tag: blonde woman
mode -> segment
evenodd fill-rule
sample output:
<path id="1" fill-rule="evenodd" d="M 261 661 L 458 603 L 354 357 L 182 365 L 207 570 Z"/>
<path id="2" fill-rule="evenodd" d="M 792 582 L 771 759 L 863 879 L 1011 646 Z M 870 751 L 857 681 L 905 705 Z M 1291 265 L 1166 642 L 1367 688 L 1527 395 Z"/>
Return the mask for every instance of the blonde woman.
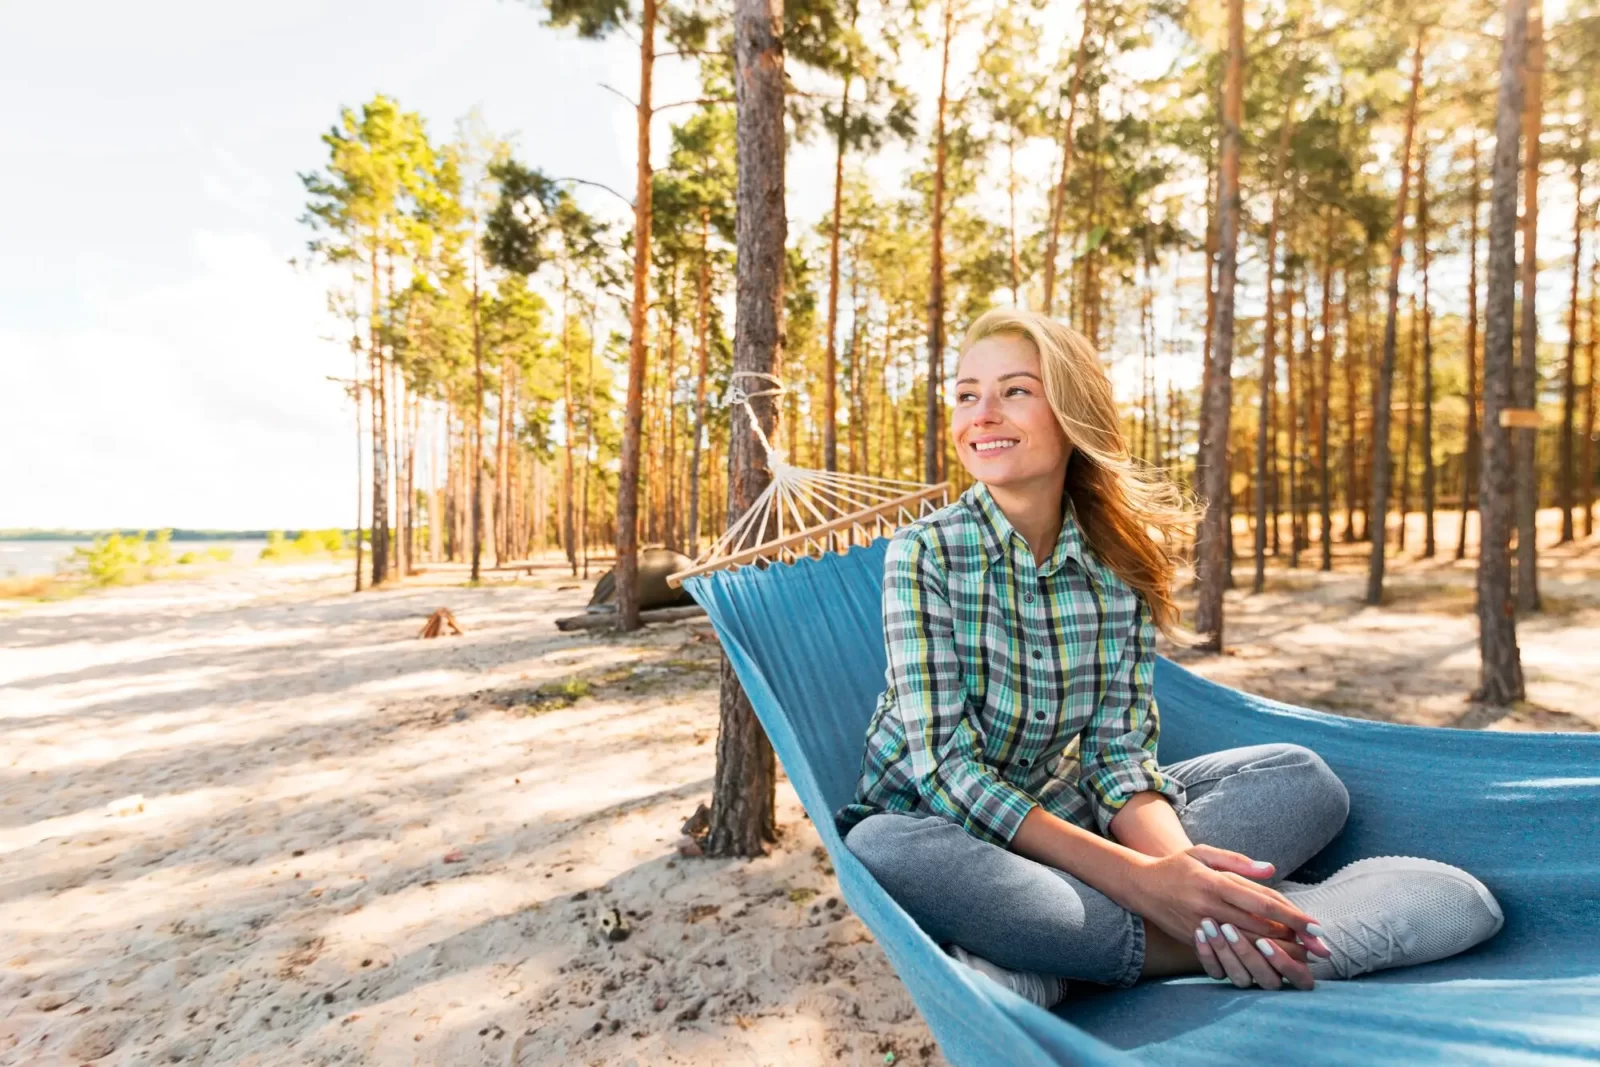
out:
<path id="1" fill-rule="evenodd" d="M 1316 753 L 1290 744 L 1257 745 L 1166 765 L 1157 759 L 1158 717 L 1154 697 L 1155 631 L 1175 632 L 1173 547 L 1191 516 L 1174 487 L 1130 463 L 1109 378 L 1085 338 L 1038 313 L 997 308 L 976 321 L 964 339 L 949 429 L 956 452 L 977 483 L 955 503 L 897 533 L 888 550 L 883 594 L 888 683 L 871 723 L 855 801 L 836 816 L 849 848 L 922 926 L 957 958 L 1047 1008 L 1063 997 L 1067 980 L 1128 987 L 1143 978 L 1203 972 L 1245 986 L 1312 988 L 1314 982 L 1443 958 L 1493 936 L 1503 922 L 1488 889 L 1467 873 L 1434 861 L 1388 857 L 1354 863 L 1315 887 L 1282 880 L 1337 836 L 1349 812 L 1346 788 Z"/>

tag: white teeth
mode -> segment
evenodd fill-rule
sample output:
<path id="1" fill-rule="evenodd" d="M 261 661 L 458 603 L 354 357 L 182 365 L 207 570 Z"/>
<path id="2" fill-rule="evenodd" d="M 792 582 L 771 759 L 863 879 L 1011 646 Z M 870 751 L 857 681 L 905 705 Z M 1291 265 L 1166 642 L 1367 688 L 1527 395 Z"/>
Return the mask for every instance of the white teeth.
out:
<path id="1" fill-rule="evenodd" d="M 1014 446 L 1018 442 L 1012 441 L 991 441 L 989 442 L 980 442 L 974 446 L 977 451 L 990 451 L 1007 448 Z"/>

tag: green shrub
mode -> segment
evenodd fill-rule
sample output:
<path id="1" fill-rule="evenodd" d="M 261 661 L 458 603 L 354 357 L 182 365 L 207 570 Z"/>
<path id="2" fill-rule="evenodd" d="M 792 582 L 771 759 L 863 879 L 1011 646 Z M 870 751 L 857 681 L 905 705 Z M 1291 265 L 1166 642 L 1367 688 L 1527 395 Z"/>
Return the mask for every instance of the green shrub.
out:
<path id="1" fill-rule="evenodd" d="M 230 546 L 219 545 L 208 547 L 204 553 L 205 557 L 216 562 L 223 563 L 231 561 L 235 550 Z"/>
<path id="2" fill-rule="evenodd" d="M 194 551 L 187 551 L 178 556 L 176 563 L 181 566 L 186 566 L 196 563 L 200 558 Z"/>
<path id="3" fill-rule="evenodd" d="M 70 573 L 82 572 L 93 585 L 104 586 L 132 583 L 149 579 L 155 570 L 172 565 L 170 545 L 171 530 L 160 530 L 148 541 L 144 531 L 128 537 L 115 533 L 99 538 L 89 548 L 77 547 L 63 566 Z"/>

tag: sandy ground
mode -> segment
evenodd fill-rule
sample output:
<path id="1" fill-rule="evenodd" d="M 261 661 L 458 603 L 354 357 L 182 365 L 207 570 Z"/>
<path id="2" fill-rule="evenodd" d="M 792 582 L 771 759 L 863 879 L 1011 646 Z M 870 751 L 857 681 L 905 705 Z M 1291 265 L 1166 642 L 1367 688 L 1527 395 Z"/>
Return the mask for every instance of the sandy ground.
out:
<path id="1" fill-rule="evenodd" d="M 582 608 L 588 588 L 552 577 L 476 589 L 427 587 L 349 596 L 344 575 L 302 566 L 243 568 L 200 582 L 154 584 L 27 610 L 0 619 L 0 1063 L 421 1064 L 770 1064 L 938 1062 L 930 1036 L 877 946 L 839 900 L 831 866 L 786 782 L 779 792 L 783 847 L 753 863 L 675 858 L 679 826 L 709 794 L 715 747 L 715 646 L 683 624 L 627 639 L 558 634 L 551 620 Z M 416 629 L 438 605 L 448 604 L 469 632 L 460 637 L 421 642 Z M 632 936 L 613 944 L 597 931 L 610 908 L 627 920 Z"/>
<path id="2" fill-rule="evenodd" d="M 841 904 L 831 868 L 787 783 L 780 785 L 781 847 L 754 863 L 681 859 L 673 850 L 681 822 L 708 796 L 714 759 L 716 646 L 691 622 L 626 637 L 558 634 L 551 620 L 580 608 L 589 590 L 554 571 L 474 589 L 440 583 L 353 596 L 331 566 L 236 567 L 200 581 L 159 583 L 0 615 L 0 1064 L 772 1064 L 941 1062 L 925 1027 L 871 937 Z M 1600 729 L 1592 680 L 1600 667 L 1600 543 L 1548 552 L 1547 614 L 1520 627 L 1531 700 L 1504 715 L 1465 702 L 1476 676 L 1471 565 L 1400 562 L 1385 609 L 1362 607 L 1361 551 L 1353 546 L 1331 576 L 1273 566 L 1264 595 L 1229 594 L 1230 655 L 1195 665 L 1227 683 L 1343 713 L 1418 722 L 1515 729 Z M 451 606 L 467 634 L 421 642 L 415 631 L 438 605 Z M 612 943 L 599 930 L 614 908 L 632 935 Z"/>

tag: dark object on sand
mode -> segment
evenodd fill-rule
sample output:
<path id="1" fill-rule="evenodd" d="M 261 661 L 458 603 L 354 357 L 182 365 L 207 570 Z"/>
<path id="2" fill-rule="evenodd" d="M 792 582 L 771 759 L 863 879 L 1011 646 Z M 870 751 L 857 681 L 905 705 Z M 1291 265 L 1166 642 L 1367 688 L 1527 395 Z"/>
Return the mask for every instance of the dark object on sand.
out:
<path id="1" fill-rule="evenodd" d="M 435 638 L 445 633 L 456 635 L 462 634 L 463 630 L 449 609 L 441 607 L 431 614 L 419 633 L 419 638 Z"/>
<path id="2" fill-rule="evenodd" d="M 640 610 L 688 606 L 696 603 L 687 590 L 672 588 L 667 582 L 667 576 L 689 567 L 693 563 L 687 556 L 663 547 L 651 547 L 639 552 L 636 586 Z M 615 611 L 616 591 L 614 569 L 606 572 L 597 582 L 587 610 L 591 612 L 602 611 Z"/>
<path id="3" fill-rule="evenodd" d="M 556 627 L 562 631 L 609 629 L 616 625 L 617 613 L 613 610 L 588 611 L 579 615 L 556 619 Z M 641 624 L 670 622 L 693 617 L 704 617 L 705 610 L 697 605 L 657 609 L 640 612 Z"/>
<path id="4" fill-rule="evenodd" d="M 631 929 L 628 923 L 619 910 L 613 907 L 605 910 L 599 918 L 599 931 L 604 939 L 613 943 L 625 940 L 631 935 Z"/>

